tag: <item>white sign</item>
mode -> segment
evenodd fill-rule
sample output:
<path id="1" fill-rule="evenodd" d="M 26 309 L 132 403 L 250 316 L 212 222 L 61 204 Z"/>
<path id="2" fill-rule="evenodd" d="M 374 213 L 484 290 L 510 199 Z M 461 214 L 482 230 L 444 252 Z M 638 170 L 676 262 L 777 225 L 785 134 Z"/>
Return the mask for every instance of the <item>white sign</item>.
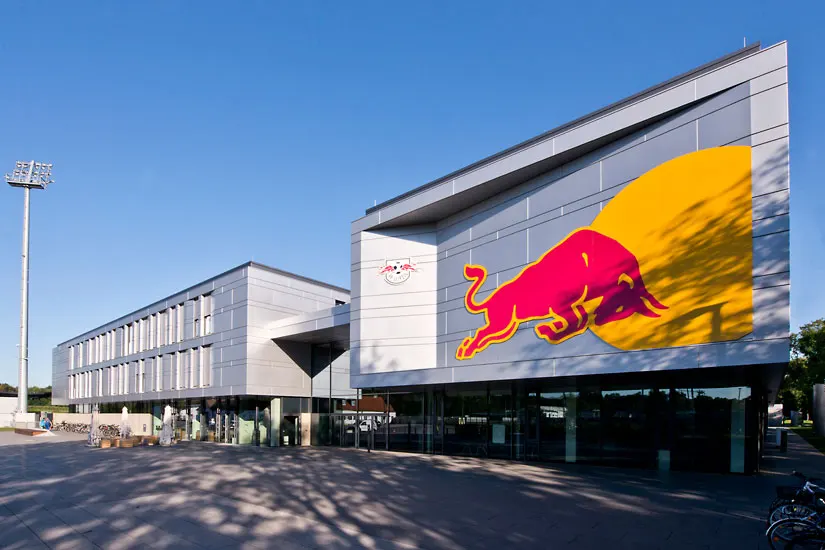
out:
<path id="1" fill-rule="evenodd" d="M 386 282 L 392 285 L 398 285 L 402 284 L 408 280 L 413 272 L 417 271 L 415 264 L 412 264 L 410 258 L 401 258 L 403 259 L 386 260 L 384 266 L 380 268 L 378 274 L 384 276 Z"/>

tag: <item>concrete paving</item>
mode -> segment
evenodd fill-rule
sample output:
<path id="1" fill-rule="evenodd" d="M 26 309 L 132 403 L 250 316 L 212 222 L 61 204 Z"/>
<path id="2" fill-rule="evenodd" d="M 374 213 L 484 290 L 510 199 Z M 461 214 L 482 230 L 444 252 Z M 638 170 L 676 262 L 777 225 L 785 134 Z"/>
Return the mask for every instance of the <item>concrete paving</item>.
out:
<path id="1" fill-rule="evenodd" d="M 172 548 L 177 549 L 429 548 L 433 549 L 570 548 L 629 549 L 768 548 L 764 541 L 765 514 L 777 484 L 792 482 L 786 474 L 795 468 L 823 474 L 823 457 L 797 436 L 791 436 L 789 454 L 766 461 L 768 473 L 757 476 L 668 473 L 574 465 L 536 465 L 500 461 L 325 448 L 261 449 L 186 442 L 170 448 L 92 449 L 85 447 L 82 435 L 66 435 L 39 441 L 0 432 L 0 549 Z"/>

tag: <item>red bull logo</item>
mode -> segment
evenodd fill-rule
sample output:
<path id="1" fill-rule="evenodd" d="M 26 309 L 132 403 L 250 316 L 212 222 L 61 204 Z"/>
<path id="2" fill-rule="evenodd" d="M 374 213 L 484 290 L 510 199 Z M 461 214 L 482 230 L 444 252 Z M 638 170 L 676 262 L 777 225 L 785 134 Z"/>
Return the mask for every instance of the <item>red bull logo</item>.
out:
<path id="1" fill-rule="evenodd" d="M 603 207 L 587 227 L 576 230 L 483 299 L 477 297 L 487 278 L 487 269 L 477 265 L 464 265 L 464 277 L 472 282 L 464 299 L 466 309 L 473 314 L 484 313 L 485 323 L 461 343 L 456 352 L 458 360 L 468 360 L 491 345 L 509 340 L 523 322 L 536 321 L 535 335 L 551 344 L 559 344 L 589 330 L 604 343 L 616 350 L 657 349 L 742 339 L 753 332 L 753 270 L 751 152 L 748 146 L 726 146 L 700 150 L 668 160 L 645 173 L 624 188 Z"/>
<path id="2" fill-rule="evenodd" d="M 493 344 L 506 341 L 515 334 L 521 323 L 536 320 L 546 321 L 535 326 L 535 335 L 551 344 L 558 344 L 583 333 L 590 328 L 621 321 L 635 315 L 658 318 L 667 307 L 648 291 L 645 285 L 636 256 L 616 240 L 590 228 L 583 228 L 575 231 L 522 270 L 518 275 L 500 286 L 480 303 L 474 299 L 487 278 L 487 271 L 483 266 L 469 265 L 464 266 L 464 276 L 472 283 L 465 296 L 465 308 L 473 314 L 484 313 L 486 322 L 473 336 L 465 338 L 457 350 L 456 358 L 461 360 L 469 359 Z"/>

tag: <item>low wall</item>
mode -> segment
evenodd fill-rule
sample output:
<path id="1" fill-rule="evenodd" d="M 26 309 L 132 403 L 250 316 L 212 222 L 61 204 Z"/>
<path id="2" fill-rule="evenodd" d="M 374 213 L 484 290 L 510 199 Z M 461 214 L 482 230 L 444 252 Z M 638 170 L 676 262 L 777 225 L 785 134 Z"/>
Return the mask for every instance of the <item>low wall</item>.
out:
<path id="1" fill-rule="evenodd" d="M 152 435 L 152 415 L 148 413 L 142 413 L 140 414 L 129 414 L 128 419 L 128 423 L 131 429 L 132 435 Z M 55 424 L 61 422 L 89 425 L 91 415 L 87 413 L 54 413 L 53 421 Z M 120 426 L 121 422 L 121 413 L 99 413 L 95 420 L 96 424 L 106 424 Z"/>
<path id="2" fill-rule="evenodd" d="M 14 425 L 14 412 L 17 406 L 17 397 L 0 397 L 0 427 L 10 427 Z"/>

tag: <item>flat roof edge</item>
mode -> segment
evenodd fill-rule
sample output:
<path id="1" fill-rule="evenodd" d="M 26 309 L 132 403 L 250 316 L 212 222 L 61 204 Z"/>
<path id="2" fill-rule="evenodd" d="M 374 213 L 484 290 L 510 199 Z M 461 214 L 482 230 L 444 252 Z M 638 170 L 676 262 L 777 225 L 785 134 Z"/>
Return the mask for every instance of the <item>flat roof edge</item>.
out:
<path id="1" fill-rule="evenodd" d="M 366 209 L 365 216 L 427 190 L 440 184 L 472 171 L 491 162 L 507 156 L 521 149 L 604 115 L 611 111 L 616 110 L 653 95 L 667 88 L 674 86 L 691 79 L 703 73 L 709 72 L 740 58 L 745 57 L 761 50 L 761 41 L 751 44 L 676 76 L 573 120 L 482 159 L 383 202 Z"/>
<path id="2" fill-rule="evenodd" d="M 74 340 L 81 339 L 90 334 L 98 332 L 104 327 L 132 316 L 142 311 L 165 301 L 176 295 L 186 293 L 197 287 L 215 280 L 234 272 L 247 267 L 255 267 L 292 278 L 350 294 L 349 290 L 286 271 L 253 261 L 248 261 L 243 263 L 204 280 L 189 286 L 181 290 L 167 295 L 144 306 L 102 324 L 96 327 L 59 343 L 54 346 L 56 348 L 69 342 Z"/>
<path id="3" fill-rule="evenodd" d="M 350 294 L 350 290 L 345 288 L 340 287 L 314 279 L 286 271 L 253 261 L 245 263 L 244 265 L 260 268 L 273 273 L 279 274 L 298 280 L 325 287 L 330 289 L 339 291 Z"/>

